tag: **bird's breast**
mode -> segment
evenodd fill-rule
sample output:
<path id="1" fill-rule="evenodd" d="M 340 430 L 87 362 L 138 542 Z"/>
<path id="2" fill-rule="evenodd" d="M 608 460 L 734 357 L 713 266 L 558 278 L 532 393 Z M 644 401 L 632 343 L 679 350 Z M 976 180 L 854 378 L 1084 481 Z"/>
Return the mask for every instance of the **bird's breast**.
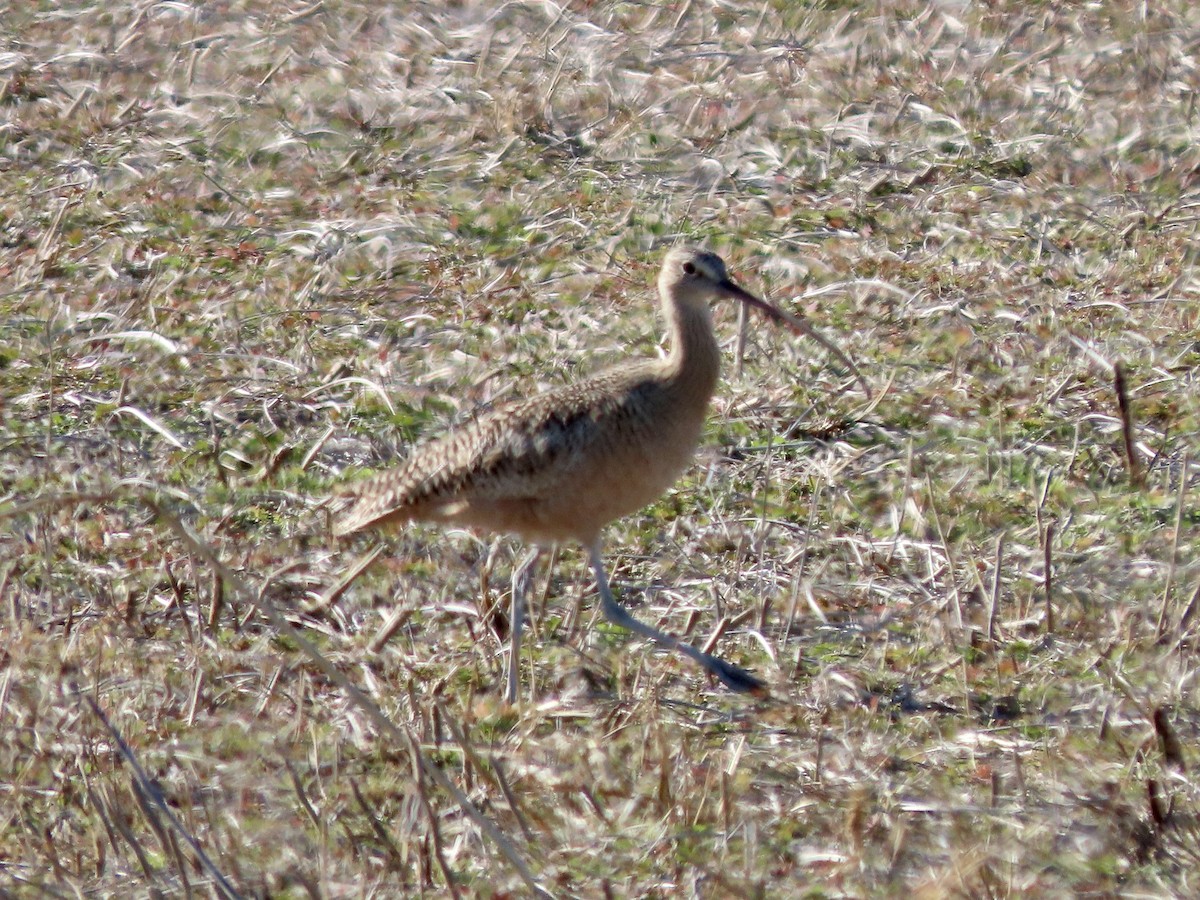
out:
<path id="1" fill-rule="evenodd" d="M 690 464 L 702 430 L 703 415 L 696 417 L 671 416 L 659 421 L 629 422 L 626 428 L 594 443 L 574 461 L 570 478 L 564 480 L 557 489 L 533 500 L 533 519 L 546 528 L 541 540 L 575 539 L 587 544 L 610 522 L 641 509 L 655 500 L 674 483 Z"/>

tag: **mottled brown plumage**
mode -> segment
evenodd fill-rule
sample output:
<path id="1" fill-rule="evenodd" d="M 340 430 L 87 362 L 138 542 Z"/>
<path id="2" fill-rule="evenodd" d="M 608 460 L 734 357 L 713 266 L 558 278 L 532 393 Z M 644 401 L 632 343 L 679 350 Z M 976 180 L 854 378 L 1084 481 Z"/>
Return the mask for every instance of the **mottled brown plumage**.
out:
<path id="1" fill-rule="evenodd" d="M 338 535 L 415 520 L 461 525 L 497 533 L 513 533 L 536 545 L 575 539 L 588 548 L 606 616 L 621 625 L 691 657 L 735 690 L 760 690 L 763 685 L 750 674 L 636 620 L 611 597 L 600 556 L 600 532 L 606 524 L 649 504 L 670 486 L 691 461 L 719 373 L 719 353 L 708 304 L 713 297 L 730 297 L 755 307 L 803 334 L 816 335 L 804 324 L 744 291 L 730 280 L 721 258 L 701 250 L 680 247 L 667 253 L 658 282 L 671 348 L 665 359 L 621 364 L 584 381 L 499 407 L 419 447 L 397 467 L 355 487 L 356 499 L 334 524 Z M 531 557 L 514 572 L 513 641 L 508 690 L 509 700 L 516 698 L 516 667 L 523 610 L 521 597 Z M 849 360 L 821 339 L 851 369 Z"/>
<path id="2" fill-rule="evenodd" d="M 395 470 L 376 477 L 361 487 L 358 502 L 337 525 L 339 534 L 416 519 L 480 527 L 490 531 L 516 534 L 537 544 L 572 539 L 588 544 L 605 524 L 654 500 L 689 462 L 703 422 L 702 414 L 682 417 L 672 405 L 672 393 L 658 379 L 655 364 L 605 373 L 525 401 L 500 406 L 418 448 Z M 613 490 L 605 490 L 606 483 L 615 479 Z"/>

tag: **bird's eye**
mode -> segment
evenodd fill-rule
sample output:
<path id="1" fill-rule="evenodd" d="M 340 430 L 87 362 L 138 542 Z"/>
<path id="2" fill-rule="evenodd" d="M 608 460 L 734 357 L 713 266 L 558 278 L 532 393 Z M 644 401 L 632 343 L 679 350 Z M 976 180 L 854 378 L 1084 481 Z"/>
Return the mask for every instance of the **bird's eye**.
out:
<path id="1" fill-rule="evenodd" d="M 696 274 L 697 269 L 694 263 L 688 261 L 683 264 L 682 269 L 685 274 L 692 275 Z"/>

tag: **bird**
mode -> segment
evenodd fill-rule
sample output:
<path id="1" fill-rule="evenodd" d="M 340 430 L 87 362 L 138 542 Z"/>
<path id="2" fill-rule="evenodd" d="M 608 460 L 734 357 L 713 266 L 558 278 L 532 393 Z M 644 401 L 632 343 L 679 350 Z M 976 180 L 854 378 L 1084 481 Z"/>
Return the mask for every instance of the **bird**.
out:
<path id="1" fill-rule="evenodd" d="M 869 389 L 847 356 L 807 324 L 743 289 L 731 278 L 721 257 L 701 247 L 678 246 L 665 253 L 657 284 L 670 349 L 663 358 L 624 361 L 580 381 L 497 406 L 415 448 L 400 464 L 353 485 L 332 525 L 336 536 L 419 521 L 466 527 L 481 532 L 512 535 L 533 546 L 513 569 L 506 702 L 518 702 L 520 643 L 531 570 L 542 547 L 572 540 L 584 547 L 597 587 L 601 611 L 610 622 L 692 659 L 733 691 L 765 695 L 765 683 L 748 671 L 635 618 L 613 596 L 602 557 L 602 531 L 608 524 L 653 502 L 675 482 L 693 459 L 719 377 L 720 354 L 709 303 L 720 298 L 736 300 L 799 333 L 819 341 Z"/>

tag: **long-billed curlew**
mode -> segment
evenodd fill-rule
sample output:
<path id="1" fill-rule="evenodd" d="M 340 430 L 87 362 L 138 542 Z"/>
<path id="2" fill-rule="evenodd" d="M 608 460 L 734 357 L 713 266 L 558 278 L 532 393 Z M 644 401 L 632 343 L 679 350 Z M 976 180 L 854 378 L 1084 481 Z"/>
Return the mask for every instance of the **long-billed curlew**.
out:
<path id="1" fill-rule="evenodd" d="M 335 533 L 344 535 L 374 526 L 419 520 L 468 526 L 490 532 L 515 534 L 537 546 L 575 539 L 587 549 L 605 616 L 614 623 L 690 657 L 735 691 L 761 691 L 764 685 L 750 673 L 634 618 L 612 596 L 602 561 L 600 536 L 605 525 L 652 502 L 674 482 L 692 459 L 718 377 L 720 357 L 708 303 L 714 297 L 734 298 L 819 341 L 857 376 L 857 371 L 847 357 L 803 323 L 742 289 L 731 280 L 720 257 L 696 248 L 675 248 L 667 254 L 657 282 L 670 341 L 670 353 L 662 360 L 642 360 L 618 365 L 581 382 L 498 407 L 418 448 L 397 468 L 378 475 L 355 487 L 355 499 L 335 521 Z M 516 702 L 520 644 L 529 571 L 538 554 L 536 548 L 514 568 L 507 700 Z"/>

